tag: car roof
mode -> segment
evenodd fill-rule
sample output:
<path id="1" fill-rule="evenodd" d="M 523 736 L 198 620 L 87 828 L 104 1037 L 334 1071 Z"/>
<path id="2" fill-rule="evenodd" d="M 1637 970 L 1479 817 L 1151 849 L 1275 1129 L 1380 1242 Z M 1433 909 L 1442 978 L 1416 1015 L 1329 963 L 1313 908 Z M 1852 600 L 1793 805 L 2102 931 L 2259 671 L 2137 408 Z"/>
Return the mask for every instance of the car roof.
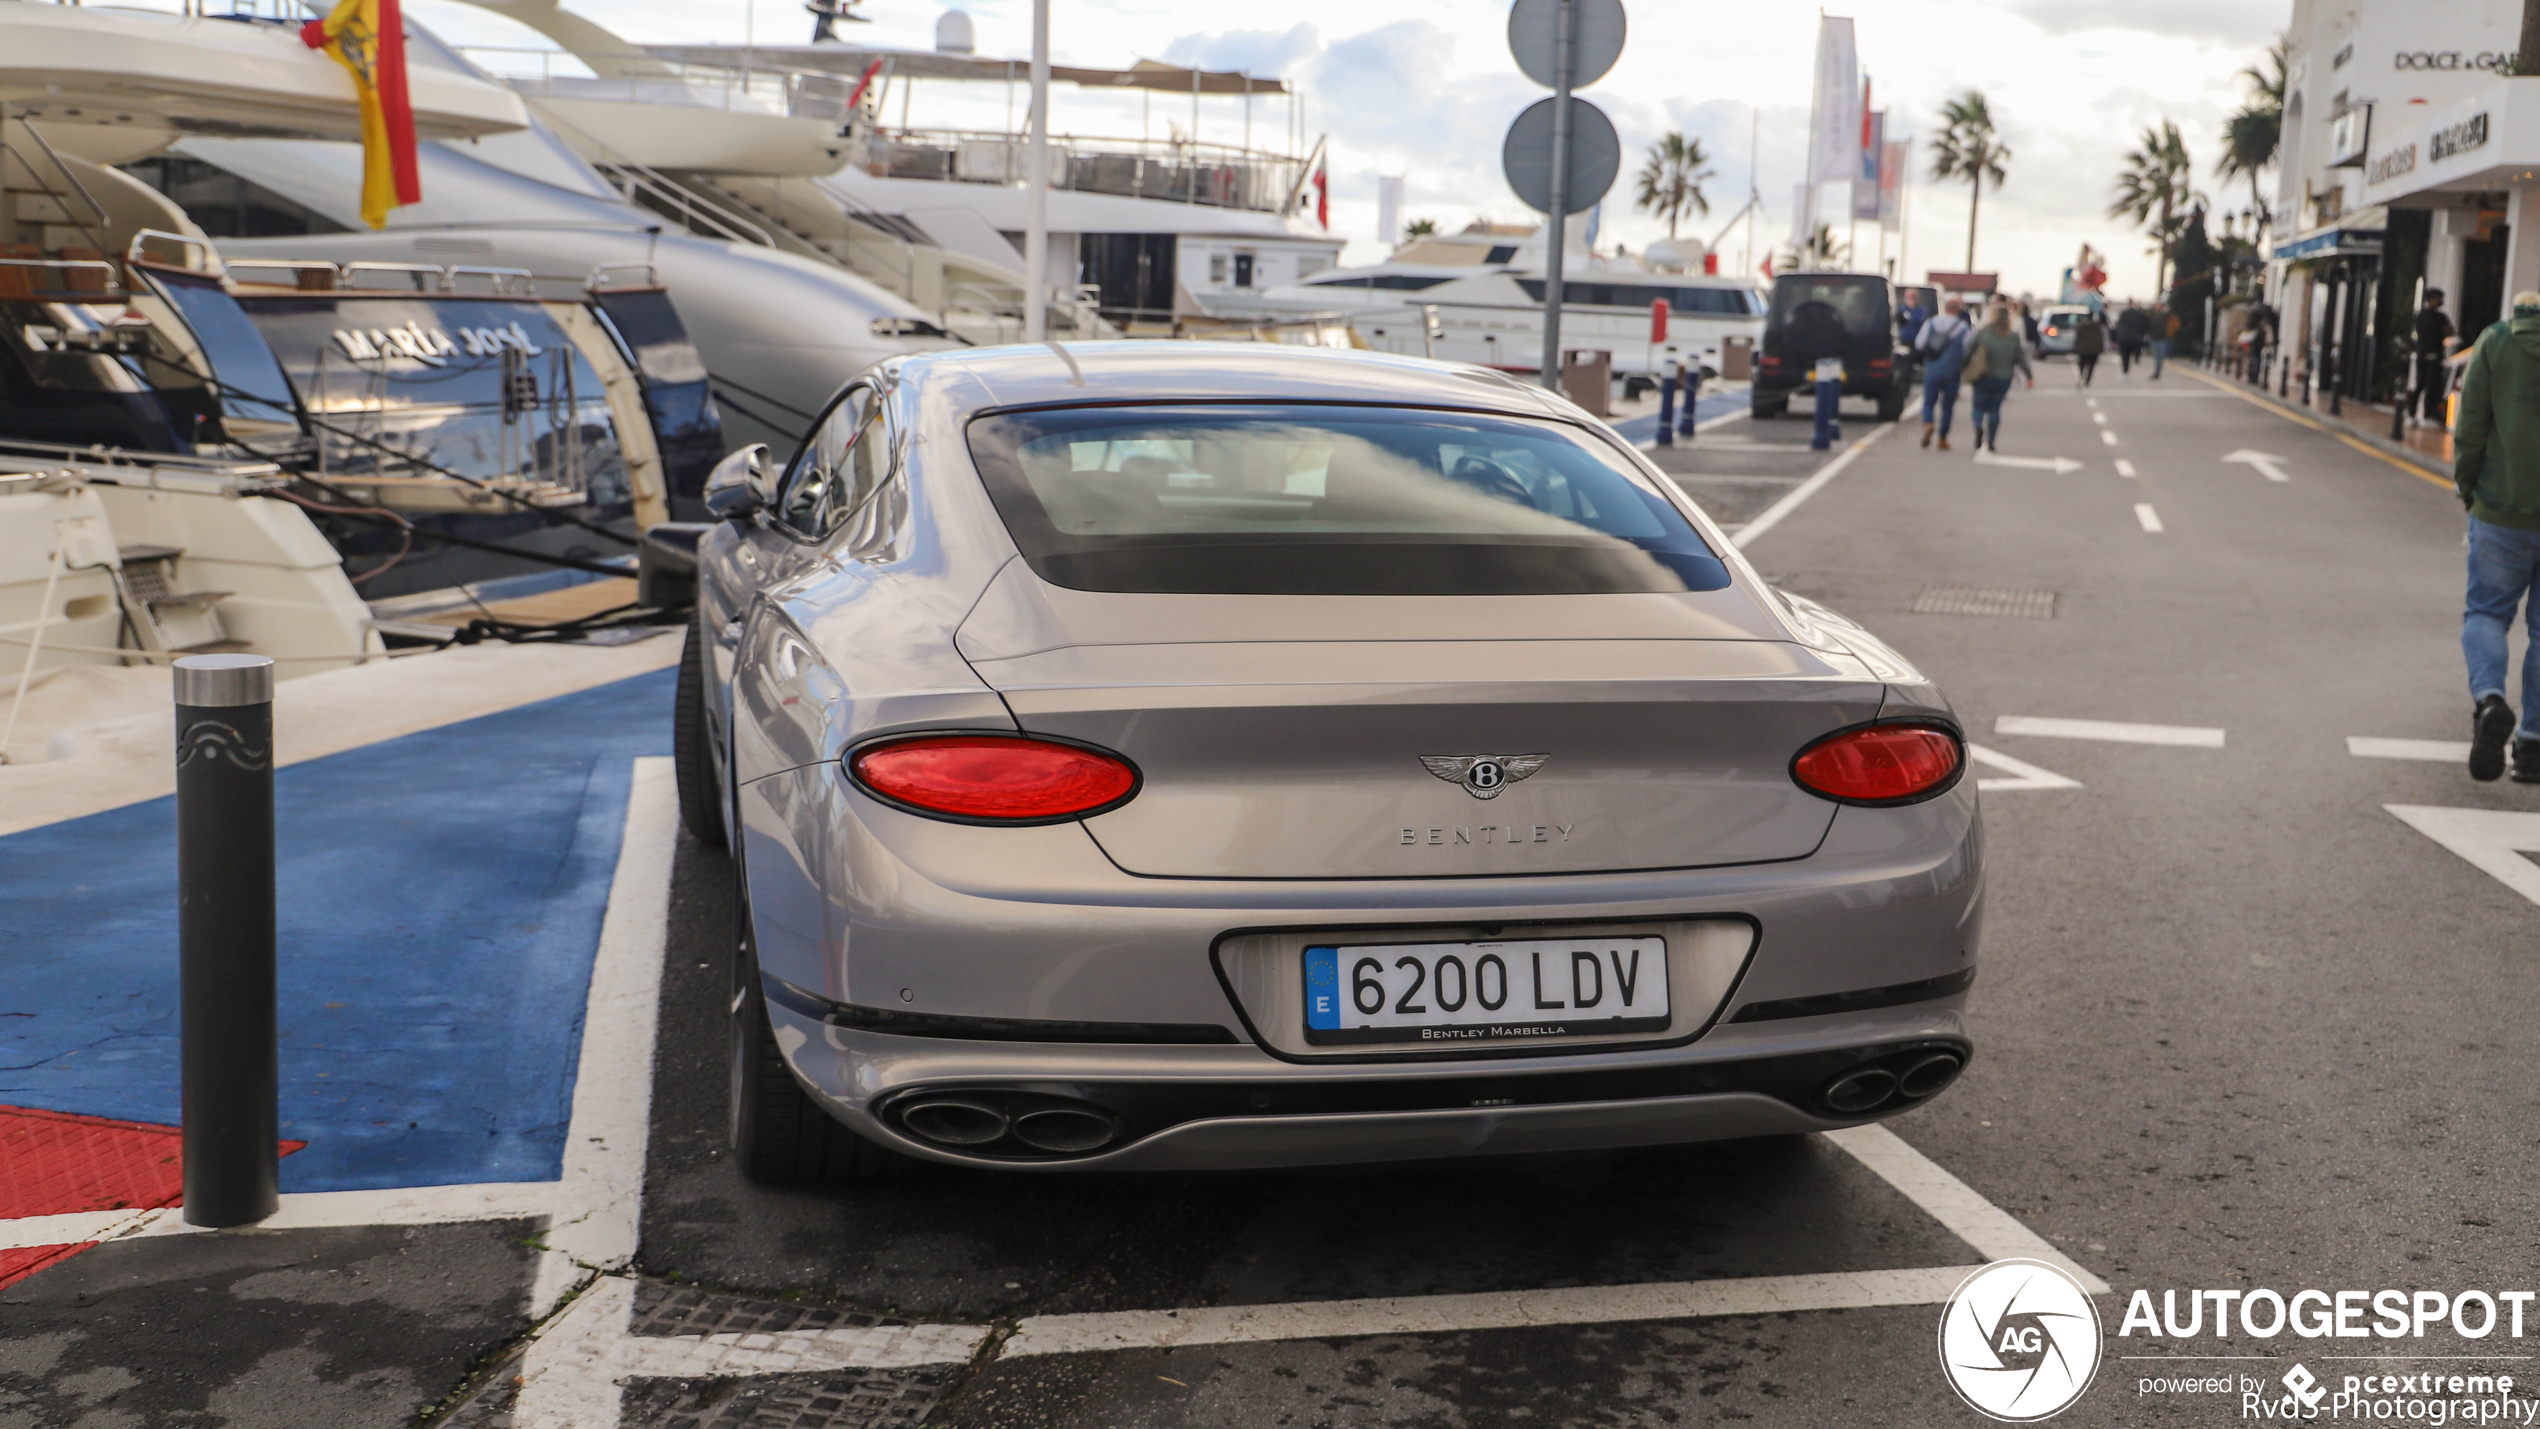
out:
<path id="1" fill-rule="evenodd" d="M 1487 410 L 1534 417 L 1578 415 L 1537 387 L 1491 368 L 1356 350 L 1312 348 L 1253 342 L 1122 340 L 1002 346 L 911 355 L 897 364 L 902 377 L 929 383 L 958 374 L 975 379 L 985 390 L 978 409 L 1114 401 L 1223 401 L 1384 402 Z"/>

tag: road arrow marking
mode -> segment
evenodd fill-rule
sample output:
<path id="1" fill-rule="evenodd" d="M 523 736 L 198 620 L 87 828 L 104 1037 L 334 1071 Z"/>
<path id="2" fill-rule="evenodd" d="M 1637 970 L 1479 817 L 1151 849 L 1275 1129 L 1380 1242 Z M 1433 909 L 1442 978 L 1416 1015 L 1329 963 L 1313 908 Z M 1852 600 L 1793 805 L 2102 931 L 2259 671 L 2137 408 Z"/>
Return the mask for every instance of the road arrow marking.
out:
<path id="1" fill-rule="evenodd" d="M 2024 735 L 2160 745 L 2217 748 L 2225 747 L 2225 731 L 2219 728 L 2187 727 L 2080 719 L 2004 715 L 1996 718 L 1996 734 Z"/>
<path id="2" fill-rule="evenodd" d="M 2082 463 L 2061 457 L 2041 458 L 2002 457 L 1980 449 L 1973 458 L 1977 464 L 1994 466 L 2046 470 L 2061 474 L 2081 469 Z"/>
<path id="3" fill-rule="evenodd" d="M 1966 753 L 1973 762 L 2002 770 L 2013 777 L 1980 777 L 1977 781 L 1977 789 L 1987 791 L 2035 789 L 2063 789 L 2083 787 L 2080 782 L 1978 745 L 1968 744 Z"/>
<path id="4" fill-rule="evenodd" d="M 2269 481 L 2281 483 L 2289 482 L 2290 478 L 2278 465 L 2288 459 L 2281 456 L 2247 449 L 2239 449 L 2222 457 L 2221 461 L 2227 464 L 2236 463 L 2248 465 L 2258 469 Z"/>
<path id="5" fill-rule="evenodd" d="M 2522 855 L 2540 851 L 2540 814 L 2501 810 L 2399 805 L 2385 805 L 2384 809 L 2535 904 L 2540 904 L 2540 867 Z"/>

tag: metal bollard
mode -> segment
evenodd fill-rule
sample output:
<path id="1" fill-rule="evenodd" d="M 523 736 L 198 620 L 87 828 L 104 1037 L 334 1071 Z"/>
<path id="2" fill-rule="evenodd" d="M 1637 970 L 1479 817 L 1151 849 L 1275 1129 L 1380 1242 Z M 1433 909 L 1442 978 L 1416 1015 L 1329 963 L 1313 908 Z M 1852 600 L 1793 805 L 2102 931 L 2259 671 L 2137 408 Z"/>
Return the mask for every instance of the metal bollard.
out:
<path id="1" fill-rule="evenodd" d="M 224 654 L 181 657 L 174 664 L 182 1042 L 183 1219 L 191 1225 L 215 1228 L 251 1224 L 273 1215 L 278 1205 L 278 1105 L 275 858 L 272 737 L 273 661 L 264 655 Z"/>
<path id="2" fill-rule="evenodd" d="M 1696 407 L 1703 379 L 1701 366 L 1697 360 L 1685 363 L 1682 401 L 1679 410 L 1679 436 L 1689 442 L 1694 438 L 1697 430 Z"/>
<path id="3" fill-rule="evenodd" d="M 1656 445 L 1664 447 L 1673 445 L 1678 378 L 1674 365 L 1670 364 L 1660 382 L 1660 403 L 1655 437 Z"/>

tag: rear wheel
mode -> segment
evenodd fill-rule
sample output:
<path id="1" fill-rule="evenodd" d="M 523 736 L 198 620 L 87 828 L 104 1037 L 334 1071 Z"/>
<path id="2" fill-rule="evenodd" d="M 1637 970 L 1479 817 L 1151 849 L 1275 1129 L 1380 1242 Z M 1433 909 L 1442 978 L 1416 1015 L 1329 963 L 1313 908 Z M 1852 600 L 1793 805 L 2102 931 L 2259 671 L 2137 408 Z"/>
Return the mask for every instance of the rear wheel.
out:
<path id="1" fill-rule="evenodd" d="M 1758 400 L 1751 403 L 1750 414 L 1752 420 L 1766 420 L 1783 418 L 1787 413 L 1788 404 L 1786 399 L 1769 402 Z"/>
<path id="2" fill-rule="evenodd" d="M 722 806 L 711 760 L 704 709 L 704 631 L 700 618 L 691 620 L 676 678 L 673 729 L 674 773 L 682 822 L 693 836 L 712 847 L 726 846 L 726 833 Z"/>
<path id="3" fill-rule="evenodd" d="M 1906 407 L 1906 397 L 1901 387 L 1881 396 L 1878 407 L 1878 420 L 1891 423 L 1900 420 Z"/>
<path id="4" fill-rule="evenodd" d="M 830 1182 L 869 1182 L 895 1178 L 913 1167 L 915 1162 L 861 1137 L 829 1115 L 795 1080 L 774 1037 L 755 960 L 746 895 L 741 893 L 738 919 L 740 935 L 735 950 L 735 991 L 731 1013 L 731 1082 L 730 1141 L 741 1172 L 751 1180 L 768 1185 L 803 1185 Z"/>

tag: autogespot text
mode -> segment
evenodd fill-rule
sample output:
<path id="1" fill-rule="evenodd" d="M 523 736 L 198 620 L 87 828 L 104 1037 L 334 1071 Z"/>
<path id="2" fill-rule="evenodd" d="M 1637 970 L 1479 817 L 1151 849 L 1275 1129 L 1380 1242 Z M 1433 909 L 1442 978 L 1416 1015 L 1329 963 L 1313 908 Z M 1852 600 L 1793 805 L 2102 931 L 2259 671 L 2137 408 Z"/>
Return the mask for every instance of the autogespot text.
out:
<path id="1" fill-rule="evenodd" d="M 2327 1342 L 2314 1347 L 2322 1355 L 2336 1354 L 2338 1340 L 2419 1341 L 2430 1335 L 2474 1342 L 2494 1338 L 2517 1340 L 2540 1329 L 2540 1315 L 2525 1317 L 2540 1291 L 2304 1290 L 2287 1293 L 2269 1289 L 2163 1291 L 2157 1308 L 2150 1290 L 2136 1289 L 2116 1334 L 2147 1339 L 2253 1341 L 2262 1345 L 2284 1338 Z M 2419 1369 L 2395 1368 L 2413 1357 L 2396 1346 L 2378 1351 L 2360 1345 L 2348 1347 L 2391 1362 L 2368 1373 L 2319 1376 L 2297 1363 L 2278 1378 L 2244 1372 L 2185 1371 L 2137 1378 L 2137 1397 L 2214 1395 L 2237 1401 L 2242 1419 L 2375 1421 L 2432 1424 L 2540 1424 L 2540 1399 L 2515 1396 L 2516 1376 L 2455 1364 Z"/>

